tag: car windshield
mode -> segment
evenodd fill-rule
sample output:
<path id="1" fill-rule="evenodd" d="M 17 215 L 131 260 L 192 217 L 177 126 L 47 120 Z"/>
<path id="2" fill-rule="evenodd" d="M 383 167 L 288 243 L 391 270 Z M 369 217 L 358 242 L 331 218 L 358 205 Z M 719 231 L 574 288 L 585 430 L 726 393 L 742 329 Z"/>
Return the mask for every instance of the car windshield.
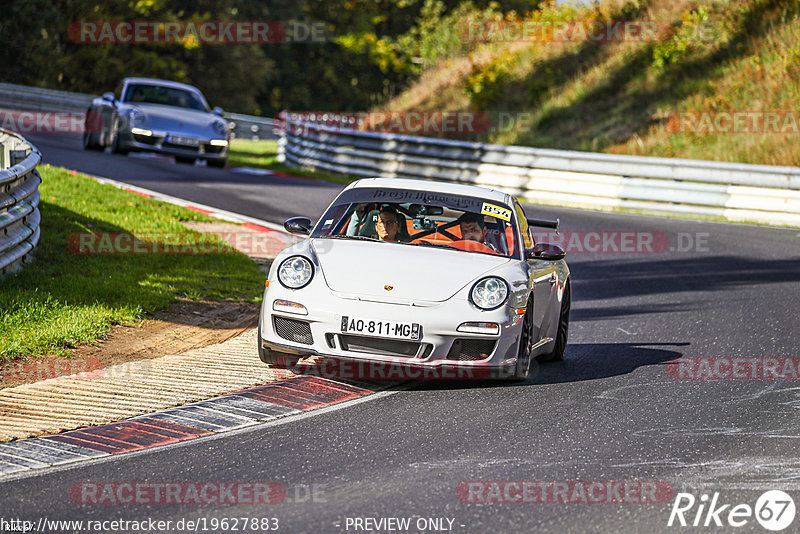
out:
<path id="1" fill-rule="evenodd" d="M 184 90 L 176 88 L 153 85 L 136 84 L 128 86 L 124 101 L 134 103 L 151 103 L 193 109 L 201 111 L 207 111 L 206 107 L 202 99 L 197 94 Z"/>
<path id="2" fill-rule="evenodd" d="M 513 211 L 505 203 L 473 197 L 432 192 L 397 189 L 355 188 L 342 193 L 328 210 L 313 231 L 311 238 L 350 239 L 388 241 L 413 246 L 436 247 L 509 257 L 519 253 L 519 247 Z"/>

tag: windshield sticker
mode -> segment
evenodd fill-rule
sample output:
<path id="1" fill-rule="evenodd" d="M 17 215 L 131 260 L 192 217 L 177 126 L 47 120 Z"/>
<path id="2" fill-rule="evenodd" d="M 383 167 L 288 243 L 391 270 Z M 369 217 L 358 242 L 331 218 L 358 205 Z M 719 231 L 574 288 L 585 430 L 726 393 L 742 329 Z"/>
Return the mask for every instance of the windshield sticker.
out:
<path id="1" fill-rule="evenodd" d="M 442 205 L 457 209 L 468 210 L 477 208 L 480 201 L 474 198 L 434 192 L 394 189 L 374 189 L 360 188 L 351 190 L 348 195 L 339 198 L 343 201 L 348 201 L 352 200 L 359 201 L 374 200 L 382 202 L 405 203 L 417 203 L 437 205 Z"/>
<path id="2" fill-rule="evenodd" d="M 484 202 L 481 210 L 481 214 L 493 216 L 502 219 L 506 221 L 510 221 L 511 215 L 511 211 L 507 209 L 488 203 Z"/>

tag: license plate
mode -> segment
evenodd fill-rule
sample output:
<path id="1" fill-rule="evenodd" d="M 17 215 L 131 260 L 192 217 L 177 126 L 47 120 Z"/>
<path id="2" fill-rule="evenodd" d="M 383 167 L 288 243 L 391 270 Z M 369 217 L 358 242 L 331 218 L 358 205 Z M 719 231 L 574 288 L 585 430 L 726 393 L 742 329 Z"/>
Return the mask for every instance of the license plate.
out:
<path id="1" fill-rule="evenodd" d="M 420 340 L 421 332 L 421 325 L 417 323 L 403 323 L 392 321 L 383 321 L 364 319 L 359 319 L 346 316 L 342 316 L 341 329 L 342 333 L 353 333 L 371 336 L 412 340 L 416 341 Z"/>
<path id="2" fill-rule="evenodd" d="M 191 138 L 179 136 L 169 135 L 166 139 L 167 142 L 178 145 L 195 147 L 199 146 L 199 140 Z"/>

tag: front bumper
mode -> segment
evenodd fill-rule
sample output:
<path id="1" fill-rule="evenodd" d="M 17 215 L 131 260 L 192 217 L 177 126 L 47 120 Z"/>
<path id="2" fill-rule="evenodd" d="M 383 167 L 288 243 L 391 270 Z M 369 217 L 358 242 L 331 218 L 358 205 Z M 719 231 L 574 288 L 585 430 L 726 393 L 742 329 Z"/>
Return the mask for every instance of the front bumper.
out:
<path id="1" fill-rule="evenodd" d="M 312 355 L 335 359 L 336 364 L 324 363 L 333 374 L 339 373 L 339 377 L 374 379 L 387 378 L 479 378 L 511 376 L 514 370 L 522 321 L 513 306 L 507 305 L 493 311 L 482 311 L 473 307 L 461 293 L 444 302 L 384 302 L 366 301 L 318 291 L 290 290 L 279 286 L 266 289 L 262 303 L 259 337 L 263 348 L 302 357 Z M 342 316 L 372 320 L 421 325 L 422 334 L 419 340 L 396 340 L 379 336 L 357 335 L 342 332 Z M 456 329 L 464 322 L 493 322 L 501 325 L 497 335 L 460 332 Z M 286 300 L 304 305 L 307 310 L 307 316 L 272 310 L 275 300 Z"/>
<path id="2" fill-rule="evenodd" d="M 209 160 L 226 160 L 229 146 L 215 146 L 210 144 L 211 139 L 206 138 L 202 139 L 186 134 L 152 130 L 152 135 L 148 136 L 139 134 L 134 134 L 129 130 L 118 131 L 120 147 L 126 150 L 135 151 L 149 151 L 173 156 Z M 197 147 L 189 147 L 177 145 L 166 142 L 168 134 L 200 139 Z"/>

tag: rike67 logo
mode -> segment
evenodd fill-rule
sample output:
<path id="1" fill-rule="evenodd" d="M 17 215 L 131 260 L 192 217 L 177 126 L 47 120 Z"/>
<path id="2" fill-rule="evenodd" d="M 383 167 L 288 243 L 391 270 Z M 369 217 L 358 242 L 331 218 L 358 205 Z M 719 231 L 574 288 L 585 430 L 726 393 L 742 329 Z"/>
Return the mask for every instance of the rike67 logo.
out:
<path id="1" fill-rule="evenodd" d="M 795 518 L 796 508 L 793 498 L 785 492 L 778 490 L 769 490 L 758 497 L 754 506 L 744 503 L 736 504 L 724 503 L 720 498 L 720 494 L 716 492 L 710 497 L 706 494 L 701 495 L 699 499 L 690 493 L 677 493 L 668 521 L 666 526 L 721 527 L 725 526 L 734 528 L 751 525 L 754 518 L 764 529 L 771 531 L 782 531 L 792 524 Z"/>

